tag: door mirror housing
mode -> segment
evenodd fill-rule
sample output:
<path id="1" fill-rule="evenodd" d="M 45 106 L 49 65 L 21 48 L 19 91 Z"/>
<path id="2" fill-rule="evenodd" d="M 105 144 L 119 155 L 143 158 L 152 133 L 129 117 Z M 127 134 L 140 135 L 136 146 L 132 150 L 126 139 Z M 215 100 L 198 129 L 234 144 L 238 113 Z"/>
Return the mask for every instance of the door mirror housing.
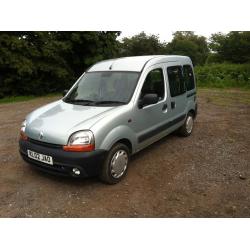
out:
<path id="1" fill-rule="evenodd" d="M 157 103 L 159 99 L 158 95 L 156 94 L 145 94 L 141 100 L 139 102 L 138 106 L 140 109 L 144 107 L 145 106 L 146 106 Z"/>
<path id="2" fill-rule="evenodd" d="M 68 90 L 64 90 L 62 93 L 63 97 L 64 96 L 67 94 Z"/>

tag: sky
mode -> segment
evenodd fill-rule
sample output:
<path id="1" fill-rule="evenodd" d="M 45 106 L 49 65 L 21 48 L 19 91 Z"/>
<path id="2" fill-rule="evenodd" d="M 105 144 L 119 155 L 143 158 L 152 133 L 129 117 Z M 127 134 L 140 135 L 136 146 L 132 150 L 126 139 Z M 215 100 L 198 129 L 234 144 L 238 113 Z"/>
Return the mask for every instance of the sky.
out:
<path id="1" fill-rule="evenodd" d="M 172 39 L 172 33 L 176 32 L 174 31 L 154 31 L 156 32 L 145 31 L 146 34 L 153 34 L 157 35 L 158 33 L 161 42 L 170 42 Z M 141 32 L 142 31 L 122 31 L 121 36 L 120 34 L 119 40 L 120 40 L 125 37 L 130 37 L 137 34 Z M 194 31 L 196 35 L 200 35 L 204 36 L 208 38 L 212 35 L 211 34 L 219 32 L 220 31 Z M 227 33 L 227 31 L 223 31 L 223 33 Z"/>

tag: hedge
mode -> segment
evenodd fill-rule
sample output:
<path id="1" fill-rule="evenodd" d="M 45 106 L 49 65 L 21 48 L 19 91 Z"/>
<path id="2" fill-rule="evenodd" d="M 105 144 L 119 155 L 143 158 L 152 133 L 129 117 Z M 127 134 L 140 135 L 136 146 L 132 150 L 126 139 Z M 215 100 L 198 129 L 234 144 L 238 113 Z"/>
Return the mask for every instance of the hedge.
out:
<path id="1" fill-rule="evenodd" d="M 196 66 L 195 69 L 196 78 L 198 87 L 210 87 L 225 88 L 229 87 L 242 88 L 250 88 L 250 64 L 207 64 L 209 65 L 201 66 Z"/>

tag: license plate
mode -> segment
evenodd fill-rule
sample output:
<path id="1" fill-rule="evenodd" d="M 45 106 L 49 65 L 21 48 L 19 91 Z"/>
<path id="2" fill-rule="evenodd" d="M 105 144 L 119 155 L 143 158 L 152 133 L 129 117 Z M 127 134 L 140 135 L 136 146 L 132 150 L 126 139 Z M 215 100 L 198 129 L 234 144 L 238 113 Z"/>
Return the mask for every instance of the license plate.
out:
<path id="1" fill-rule="evenodd" d="M 51 165 L 53 165 L 53 158 L 50 156 L 41 154 L 33 151 L 27 150 L 28 156 L 29 158 L 45 163 Z"/>

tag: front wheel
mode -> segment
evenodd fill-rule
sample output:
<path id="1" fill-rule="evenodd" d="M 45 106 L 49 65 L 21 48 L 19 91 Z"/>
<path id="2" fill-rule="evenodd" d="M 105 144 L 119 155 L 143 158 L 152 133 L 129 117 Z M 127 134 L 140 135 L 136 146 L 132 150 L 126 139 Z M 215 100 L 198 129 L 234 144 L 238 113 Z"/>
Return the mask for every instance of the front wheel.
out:
<path id="1" fill-rule="evenodd" d="M 127 146 L 121 143 L 116 143 L 111 149 L 108 153 L 108 154 L 105 160 L 100 173 L 100 179 L 104 182 L 110 184 L 115 184 L 119 182 L 126 174 L 129 162 L 129 150 Z"/>
<path id="2" fill-rule="evenodd" d="M 189 112 L 186 117 L 185 123 L 182 125 L 178 131 L 180 135 L 186 137 L 190 135 L 191 135 L 193 129 L 194 117 L 192 113 L 190 112 Z"/>

